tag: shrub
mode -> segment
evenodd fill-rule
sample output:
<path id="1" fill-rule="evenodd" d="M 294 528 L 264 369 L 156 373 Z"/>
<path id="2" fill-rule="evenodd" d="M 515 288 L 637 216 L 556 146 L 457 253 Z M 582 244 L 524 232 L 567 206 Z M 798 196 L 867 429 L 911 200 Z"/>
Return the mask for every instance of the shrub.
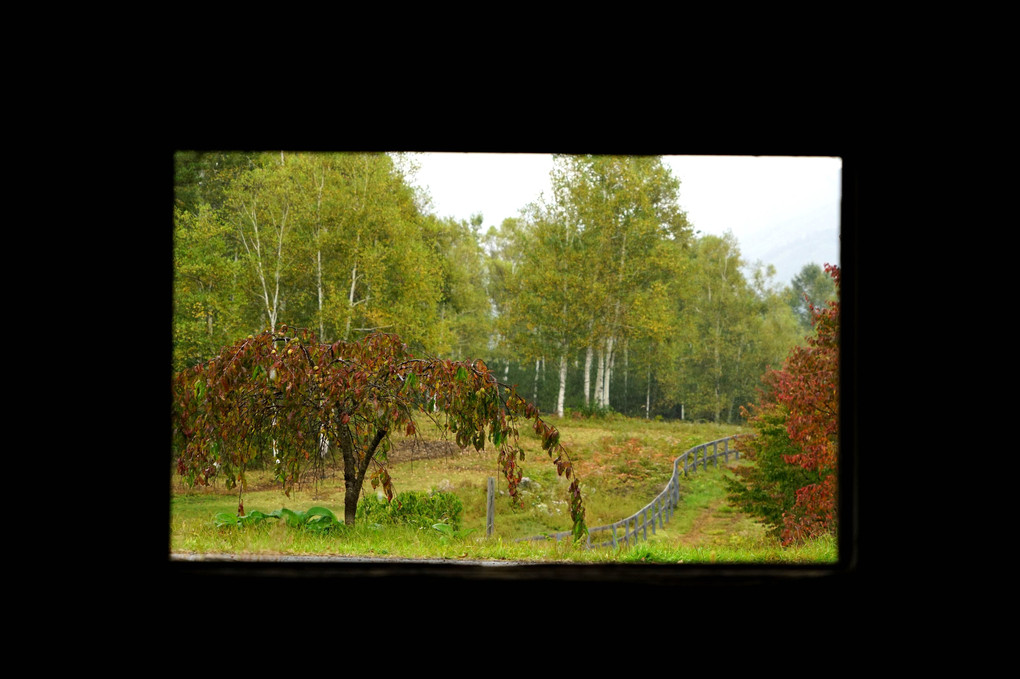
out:
<path id="1" fill-rule="evenodd" d="M 401 523 L 422 528 L 430 528 L 439 523 L 448 524 L 454 531 L 459 530 L 463 507 L 462 501 L 455 494 L 441 491 L 426 492 L 422 491 L 405 491 L 397 494 L 393 501 L 388 503 L 373 497 L 363 499 L 358 505 L 357 518 L 377 523 Z"/>
<path id="2" fill-rule="evenodd" d="M 616 413 L 612 408 L 598 405 L 593 402 L 582 405 L 576 409 L 569 407 L 565 408 L 565 416 L 574 419 L 608 419 Z"/>
<path id="3" fill-rule="evenodd" d="M 822 309 L 811 307 L 813 315 L 813 332 L 807 339 L 807 345 L 795 347 L 787 357 L 781 370 L 769 370 L 763 378 L 766 388 L 749 420 L 750 425 L 757 430 L 759 441 L 749 445 L 764 467 L 757 472 L 748 472 L 747 480 L 753 481 L 742 490 L 736 487 L 735 492 L 747 505 L 768 513 L 769 521 L 775 523 L 777 509 L 782 523 L 781 539 L 784 545 L 826 534 L 836 535 L 837 526 L 837 482 L 839 447 L 839 359 L 840 315 L 838 298 Z M 825 265 L 838 290 L 840 283 L 839 267 Z M 789 501 L 793 482 L 800 484 L 793 489 L 793 503 Z"/>
<path id="4" fill-rule="evenodd" d="M 755 424 L 758 435 L 739 439 L 737 445 L 742 455 L 751 460 L 754 465 L 735 468 L 736 479 L 726 478 L 725 482 L 730 502 L 742 511 L 763 520 L 772 536 L 779 537 L 784 525 L 784 516 L 792 512 L 797 500 L 797 489 L 820 481 L 819 473 L 786 462 L 784 457 L 798 453 L 800 449 L 791 441 L 786 427 L 787 415 L 781 406 L 774 405 L 757 411 Z"/>
<path id="5" fill-rule="evenodd" d="M 238 516 L 227 513 L 220 513 L 216 515 L 215 520 L 217 527 L 244 527 L 261 524 L 267 519 L 272 518 L 277 520 L 283 518 L 288 527 L 316 532 L 326 532 L 343 528 L 344 524 L 338 520 L 332 511 L 324 507 L 312 507 L 303 511 L 296 511 L 284 508 L 266 514 L 256 510 L 242 516 Z"/>

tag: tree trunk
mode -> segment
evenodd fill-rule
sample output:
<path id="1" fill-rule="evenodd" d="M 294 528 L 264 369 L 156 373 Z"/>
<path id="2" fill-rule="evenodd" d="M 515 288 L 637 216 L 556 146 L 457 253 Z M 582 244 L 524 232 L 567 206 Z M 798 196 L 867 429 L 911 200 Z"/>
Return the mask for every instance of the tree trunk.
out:
<path id="1" fill-rule="evenodd" d="M 648 379 L 646 393 L 646 402 L 645 406 L 646 410 L 646 419 L 650 419 L 650 404 L 651 386 L 652 376 L 650 368 L 648 374 Z"/>
<path id="2" fill-rule="evenodd" d="M 349 294 L 348 316 L 346 322 L 344 340 L 348 342 L 350 334 L 351 323 L 353 316 L 355 303 L 354 302 L 355 292 L 357 277 L 357 266 L 356 263 L 352 270 L 351 279 L 351 284 Z"/>
<path id="3" fill-rule="evenodd" d="M 593 348 L 590 343 L 586 350 L 586 354 L 584 370 L 584 402 L 585 406 L 588 406 L 590 402 L 591 384 L 591 367 L 593 356 Z"/>
<path id="4" fill-rule="evenodd" d="M 357 450 L 354 439 L 347 424 L 339 427 L 340 438 L 339 442 L 344 462 L 345 495 L 344 499 L 345 511 L 345 524 L 349 526 L 355 525 L 357 507 L 366 473 L 372 458 L 380 442 L 386 435 L 386 430 L 381 429 L 377 431 L 373 441 L 362 457 Z"/>
<path id="5" fill-rule="evenodd" d="M 623 394 L 623 398 L 620 411 L 626 413 L 629 406 L 628 392 L 629 372 L 629 342 L 625 342 L 624 349 L 624 371 Z"/>
<path id="6" fill-rule="evenodd" d="M 602 385 L 603 392 L 600 405 L 604 408 L 609 408 L 610 404 L 610 388 L 612 372 L 615 357 L 613 349 L 615 344 L 614 337 L 610 336 L 606 341 L 605 362 L 605 367 Z"/>
<path id="7" fill-rule="evenodd" d="M 316 249 L 316 269 L 318 304 L 319 326 L 319 339 L 323 342 L 327 342 L 324 331 L 323 304 L 322 265 L 322 251 L 321 247 L 323 235 L 326 231 L 322 224 L 322 204 L 326 173 L 324 170 L 319 183 L 317 197 L 317 227 L 315 235 Z"/>
<path id="8" fill-rule="evenodd" d="M 324 330 L 323 305 L 322 265 L 321 256 L 321 249 L 317 249 L 317 285 L 318 305 L 319 327 L 319 341 L 326 342 Z"/>
<path id="9" fill-rule="evenodd" d="M 719 423 L 720 419 L 721 405 L 720 401 L 721 363 L 721 355 L 720 351 L 721 337 L 721 320 L 717 316 L 714 343 L 714 392 L 715 396 L 714 403 L 714 422 Z"/>
<path id="10" fill-rule="evenodd" d="M 536 359 L 535 366 L 535 371 L 533 385 L 533 397 L 532 401 L 537 407 L 538 401 L 538 393 L 539 373 L 540 369 L 541 359 Z"/>
<path id="11" fill-rule="evenodd" d="M 559 374 L 559 389 L 556 409 L 556 413 L 559 417 L 563 417 L 564 413 L 564 407 L 567 371 L 567 360 L 566 350 L 561 354 Z"/>

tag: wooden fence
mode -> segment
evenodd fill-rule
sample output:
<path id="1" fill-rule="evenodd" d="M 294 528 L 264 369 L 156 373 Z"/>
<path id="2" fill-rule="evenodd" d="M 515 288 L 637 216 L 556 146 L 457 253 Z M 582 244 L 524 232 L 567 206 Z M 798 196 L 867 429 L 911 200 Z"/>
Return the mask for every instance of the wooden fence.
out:
<path id="1" fill-rule="evenodd" d="M 739 460 L 739 451 L 729 448 L 729 443 L 741 435 L 735 435 L 696 446 L 686 451 L 674 460 L 671 478 L 664 489 L 650 503 L 634 514 L 617 522 L 589 529 L 586 546 L 593 548 L 635 544 L 638 540 L 647 539 L 649 527 L 654 535 L 657 527 L 662 529 L 670 519 L 681 498 L 679 484 L 680 475 L 697 470 L 699 464 L 706 470 L 710 460 L 717 468 L 720 455 L 728 463 L 730 454 Z M 569 530 L 556 533 L 531 537 L 522 540 L 570 539 L 572 534 Z M 597 540 L 592 538 L 597 534 L 602 534 Z"/>

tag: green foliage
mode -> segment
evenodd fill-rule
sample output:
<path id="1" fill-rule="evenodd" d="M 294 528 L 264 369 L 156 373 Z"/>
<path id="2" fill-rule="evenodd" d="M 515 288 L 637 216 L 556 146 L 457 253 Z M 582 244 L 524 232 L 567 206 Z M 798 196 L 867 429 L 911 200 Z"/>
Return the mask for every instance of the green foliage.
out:
<path id="1" fill-rule="evenodd" d="M 456 494 L 440 491 L 429 492 L 419 491 L 406 491 L 397 494 L 390 503 L 374 497 L 364 498 L 358 503 L 357 518 L 374 523 L 404 524 L 420 528 L 431 528 L 438 524 L 444 524 L 454 531 L 460 530 L 464 504 Z"/>
<path id="2" fill-rule="evenodd" d="M 203 203 L 193 212 L 176 209 L 174 213 L 174 252 L 173 363 L 175 369 L 183 369 L 215 355 L 218 349 L 243 328 L 238 305 L 232 301 L 237 290 L 235 282 L 238 268 L 229 256 L 231 250 L 230 229 L 210 206 Z"/>
<path id="3" fill-rule="evenodd" d="M 338 520 L 334 513 L 327 508 L 316 506 L 308 509 L 295 511 L 285 508 L 278 509 L 267 514 L 256 510 L 240 516 L 223 512 L 217 514 L 215 518 L 216 527 L 246 527 L 262 524 L 267 519 L 283 519 L 287 526 L 296 529 L 317 533 L 325 533 L 343 528 L 344 524 Z"/>
<path id="4" fill-rule="evenodd" d="M 581 419 L 608 419 L 613 417 L 617 413 L 610 407 L 601 405 L 593 401 L 581 405 L 576 408 L 565 408 L 565 416 Z"/>
<path id="5" fill-rule="evenodd" d="M 790 439 L 786 426 L 787 414 L 781 406 L 776 405 L 756 413 L 756 436 L 741 439 L 737 449 L 755 464 L 736 468 L 734 478 L 726 478 L 727 493 L 731 503 L 745 513 L 758 517 L 766 524 L 770 534 L 778 538 L 783 528 L 783 517 L 793 511 L 797 498 L 797 490 L 820 480 L 819 474 L 796 465 L 789 465 L 784 458 L 798 453 L 799 449 Z"/>
<path id="6" fill-rule="evenodd" d="M 777 363 L 789 347 L 789 325 L 797 323 L 784 295 L 781 302 L 789 318 L 779 316 L 772 298 L 764 306 L 744 280 L 735 259 L 709 258 L 682 210 L 679 180 L 656 157 L 556 156 L 551 178 L 554 190 L 483 236 L 481 214 L 467 220 L 431 215 L 421 189 L 414 185 L 413 164 L 391 153 L 264 153 L 179 151 L 175 153 L 173 366 L 176 371 L 208 360 L 234 338 L 277 326 L 279 321 L 314 329 L 320 341 L 355 340 L 380 330 L 399 334 L 416 353 L 504 365 L 503 382 L 515 383 L 546 411 L 558 413 L 591 400 L 626 414 L 678 416 L 681 402 L 688 418 L 734 421 L 735 404 L 749 401 L 764 366 Z M 814 270 L 795 278 L 793 295 L 800 301 L 802 288 L 817 305 L 829 281 Z M 705 269 L 715 276 L 709 299 Z"/>
<path id="7" fill-rule="evenodd" d="M 743 488 L 734 487 L 735 497 L 778 527 L 781 522 L 781 539 L 785 545 L 824 534 L 835 534 L 837 527 L 837 483 L 839 448 L 839 297 L 822 308 L 812 308 L 814 329 L 805 347 L 793 347 L 781 370 L 770 370 L 763 378 L 766 387 L 748 420 L 759 434 L 748 442 L 749 456 L 761 461 L 759 468 L 744 480 Z M 825 265 L 838 292 L 840 277 L 839 267 Z"/>
<path id="8" fill-rule="evenodd" d="M 245 471 L 257 457 L 259 448 L 270 444 L 288 495 L 305 471 L 323 468 L 324 440 L 339 449 L 341 461 L 332 455 L 331 464 L 342 463 L 345 482 L 345 523 L 353 526 L 362 485 L 371 465 L 376 465 L 370 481 L 392 499 L 393 489 L 386 462 L 391 432 L 409 437 L 417 436 L 416 412 L 454 435 L 457 446 L 481 451 L 489 440 L 494 448 L 511 497 L 516 499 L 524 452 L 519 445 L 519 425 L 528 420 L 560 475 L 569 480 L 570 508 L 576 533 L 585 534 L 584 509 L 578 480 L 568 452 L 559 442 L 559 431 L 541 418 L 537 408 L 520 397 L 512 386 L 499 383 L 480 359 L 473 363 L 415 357 L 396 335 L 371 335 L 358 342 L 321 344 L 308 329 L 293 330 L 283 323 L 277 333 L 266 331 L 224 347 L 217 358 L 174 376 L 174 441 L 178 473 L 190 484 L 207 485 L 212 478 L 222 476 L 245 487 Z M 245 513 L 240 492 L 238 515 Z"/>
<path id="9" fill-rule="evenodd" d="M 481 215 L 476 215 L 470 223 L 448 219 L 441 220 L 428 216 L 423 221 L 423 238 L 437 263 L 437 278 L 441 294 L 438 305 L 438 317 L 433 325 L 434 352 L 439 356 L 463 360 L 487 354 L 493 325 L 484 256 L 476 229 L 481 223 Z"/>
<path id="10" fill-rule="evenodd" d="M 657 370 L 655 378 L 662 386 L 665 401 L 684 405 L 687 418 L 733 423 L 739 419 L 740 406 L 754 400 L 763 373 L 771 366 L 778 365 L 800 337 L 790 311 L 777 291 L 769 288 L 767 274 L 757 271 L 750 282 L 741 271 L 745 264 L 735 238 L 728 233 L 722 237 L 708 235 L 700 238 L 692 249 L 688 274 L 682 283 L 674 312 L 684 319 L 674 344 L 663 358 L 674 366 L 673 370 Z"/>
<path id="11" fill-rule="evenodd" d="M 263 523 L 268 518 L 279 518 L 279 515 L 268 514 L 255 510 L 245 515 L 239 516 L 230 513 L 224 512 L 217 513 L 214 520 L 216 526 L 221 528 L 228 527 L 246 527 Z"/>
<path id="12" fill-rule="evenodd" d="M 787 302 L 795 315 L 803 331 L 807 332 L 811 331 L 813 315 L 811 307 L 820 308 L 836 298 L 836 287 L 831 277 L 818 264 L 812 263 L 804 266 L 801 270 L 792 280 L 787 292 Z"/>
<path id="13" fill-rule="evenodd" d="M 432 528 L 438 532 L 442 541 L 459 540 L 476 531 L 473 529 L 457 530 L 450 525 L 445 523 L 433 524 Z"/>
<path id="14" fill-rule="evenodd" d="M 344 524 L 338 520 L 334 513 L 327 508 L 316 506 L 303 511 L 295 511 L 284 508 L 272 512 L 269 516 L 282 517 L 288 526 L 295 528 L 308 530 L 314 532 L 324 532 L 341 528 Z"/>
<path id="15" fill-rule="evenodd" d="M 568 541 L 516 542 L 516 538 L 566 530 L 570 524 L 565 504 L 553 499 L 561 496 L 557 474 L 536 454 L 540 447 L 538 437 L 522 436 L 529 453 L 523 474 L 541 485 L 521 484 L 525 510 L 513 510 L 508 502 L 496 502 L 495 534 L 492 538 L 472 539 L 484 534 L 486 511 L 484 474 L 492 468 L 490 458 L 473 454 L 396 463 L 394 471 L 403 490 L 449 489 L 463 499 L 464 509 L 459 528 L 425 528 L 375 519 L 361 520 L 367 506 L 379 518 L 388 506 L 372 497 L 363 497 L 358 523 L 338 533 L 285 529 L 285 521 L 261 521 L 261 530 L 217 529 L 209 518 L 236 505 L 236 495 L 218 484 L 195 490 L 175 482 L 171 502 L 171 546 L 173 553 L 307 554 L 425 558 L 470 558 L 533 561 L 676 563 L 812 563 L 836 561 L 835 540 L 823 538 L 785 547 L 766 537 L 763 526 L 741 511 L 727 512 L 725 481 L 735 467 L 750 465 L 750 460 L 701 469 L 680 480 L 683 500 L 671 519 L 632 557 L 630 550 L 586 550 L 569 547 Z M 663 487 L 674 456 L 694 445 L 743 431 L 733 426 L 674 422 L 659 423 L 621 417 L 610 420 L 562 420 L 560 430 L 584 476 L 586 507 L 591 525 L 608 524 L 643 507 Z M 279 487 L 271 485 L 269 472 L 253 472 L 245 505 L 254 508 L 278 508 Z M 342 487 L 331 488 L 324 497 L 321 488 L 296 488 L 293 507 L 336 506 L 344 500 Z M 621 468 L 642 478 L 619 478 Z M 231 526 L 238 520 L 227 513 Z M 446 549 L 456 543 L 456 554 Z"/>

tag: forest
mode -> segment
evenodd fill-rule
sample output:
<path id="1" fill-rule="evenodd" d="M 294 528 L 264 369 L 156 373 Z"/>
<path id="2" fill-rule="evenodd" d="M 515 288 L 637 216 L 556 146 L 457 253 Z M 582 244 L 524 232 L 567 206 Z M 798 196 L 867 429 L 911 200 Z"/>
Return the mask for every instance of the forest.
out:
<path id="1" fill-rule="evenodd" d="M 552 189 L 498 225 L 486 224 L 482 214 L 463 221 L 434 214 L 426 191 L 415 185 L 413 158 L 401 154 L 179 151 L 174 155 L 172 368 L 176 372 L 209 360 L 235 339 L 284 325 L 311 329 L 321 342 L 352 341 L 377 333 L 396 333 L 416 354 L 456 360 L 481 359 L 491 372 L 545 412 L 562 416 L 616 412 L 636 417 L 736 423 L 743 405 L 754 402 L 764 374 L 804 340 L 811 327 L 808 300 L 817 307 L 836 295 L 832 280 L 818 264 L 806 265 L 790 283 L 777 282 L 768 266 L 744 261 L 733 236 L 698 235 L 683 209 L 680 182 L 657 157 L 555 156 Z"/>

